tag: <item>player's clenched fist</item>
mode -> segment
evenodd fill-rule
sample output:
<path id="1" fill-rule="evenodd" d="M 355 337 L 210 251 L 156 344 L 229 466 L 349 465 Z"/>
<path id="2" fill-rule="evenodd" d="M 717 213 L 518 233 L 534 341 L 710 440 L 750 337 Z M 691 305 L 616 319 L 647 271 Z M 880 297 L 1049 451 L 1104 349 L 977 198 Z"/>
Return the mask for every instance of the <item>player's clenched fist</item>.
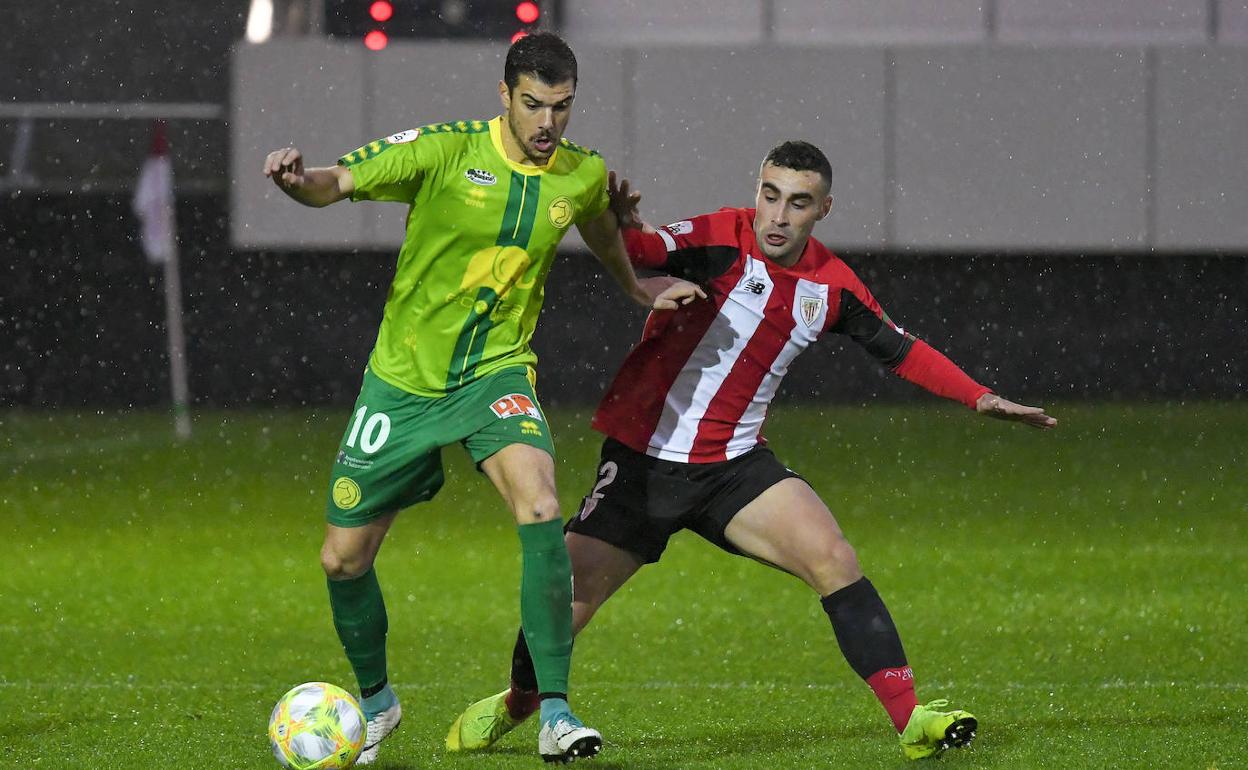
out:
<path id="1" fill-rule="evenodd" d="M 264 170 L 266 176 L 272 178 L 275 183 L 283 189 L 301 185 L 303 181 L 304 171 L 302 155 L 298 148 L 289 147 L 270 152 L 266 159 Z"/>

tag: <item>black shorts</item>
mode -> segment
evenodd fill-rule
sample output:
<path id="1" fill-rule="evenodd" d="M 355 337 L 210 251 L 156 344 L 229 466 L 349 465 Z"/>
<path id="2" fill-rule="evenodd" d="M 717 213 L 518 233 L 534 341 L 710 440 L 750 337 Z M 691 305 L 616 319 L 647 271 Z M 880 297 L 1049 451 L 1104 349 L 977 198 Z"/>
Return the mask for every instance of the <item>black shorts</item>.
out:
<path id="1" fill-rule="evenodd" d="M 761 445 L 734 459 L 715 463 L 685 463 L 662 460 L 638 452 L 609 437 L 602 446 L 598 478 L 590 494 L 585 497 L 576 515 L 568 521 L 564 530 L 592 537 L 634 553 L 649 563 L 657 562 L 672 535 L 686 528 L 732 554 L 741 553 L 724 538 L 727 525 L 739 511 L 776 483 L 788 478 L 801 478 L 797 473 L 783 466 L 771 451 Z"/>

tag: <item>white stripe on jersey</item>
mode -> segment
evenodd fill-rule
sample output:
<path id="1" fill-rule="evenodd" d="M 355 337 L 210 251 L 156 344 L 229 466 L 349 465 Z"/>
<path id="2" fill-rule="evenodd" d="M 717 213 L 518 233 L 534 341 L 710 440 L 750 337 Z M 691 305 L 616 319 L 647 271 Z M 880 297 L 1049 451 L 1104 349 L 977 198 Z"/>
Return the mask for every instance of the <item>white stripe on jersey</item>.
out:
<path id="1" fill-rule="evenodd" d="M 795 322 L 788 341 L 780 351 L 740 419 L 726 448 L 726 458 L 731 459 L 741 455 L 755 447 L 769 406 L 792 362 L 799 354 L 817 340 L 827 320 L 827 285 L 798 278 L 795 286 L 791 309 Z"/>
<path id="2" fill-rule="evenodd" d="M 655 431 L 650 437 L 648 454 L 669 461 L 688 462 L 701 419 L 743 350 L 763 320 L 765 308 L 774 286 L 764 264 L 747 256 L 743 274 L 698 344 L 688 358 L 668 392 Z"/>
<path id="3" fill-rule="evenodd" d="M 678 249 L 673 237 L 664 229 L 661 228 L 656 231 L 665 244 L 666 248 L 669 253 Z"/>

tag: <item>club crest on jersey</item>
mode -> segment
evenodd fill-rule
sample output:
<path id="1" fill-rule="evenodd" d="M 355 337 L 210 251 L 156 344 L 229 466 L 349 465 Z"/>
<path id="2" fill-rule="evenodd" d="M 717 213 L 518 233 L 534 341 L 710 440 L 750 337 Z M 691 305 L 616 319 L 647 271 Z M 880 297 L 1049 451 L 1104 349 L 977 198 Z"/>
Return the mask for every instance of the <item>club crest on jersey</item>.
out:
<path id="1" fill-rule="evenodd" d="M 407 143 L 416 140 L 420 133 L 420 129 L 411 129 L 391 135 L 387 138 L 387 142 L 392 145 Z"/>
<path id="2" fill-rule="evenodd" d="M 821 297 L 801 296 L 799 299 L 799 307 L 802 318 L 808 328 L 813 327 L 818 319 L 822 309 L 824 301 Z"/>
<path id="3" fill-rule="evenodd" d="M 548 211 L 548 217 L 551 224 L 555 227 L 561 229 L 565 228 L 572 222 L 575 212 L 575 208 L 571 199 L 566 196 L 559 196 L 551 202 Z"/>
<path id="4" fill-rule="evenodd" d="M 679 235 L 691 233 L 693 230 L 693 223 L 689 220 L 684 220 L 665 225 L 662 229 L 673 235 Z"/>
<path id="5" fill-rule="evenodd" d="M 497 184 L 497 178 L 490 172 L 475 168 L 471 168 L 465 171 L 465 177 L 475 184 L 483 186 L 491 186 Z"/>
<path id="6" fill-rule="evenodd" d="M 491 405 L 491 409 L 499 419 L 506 419 L 512 417 L 526 416 L 541 421 L 542 417 L 540 410 L 528 396 L 518 393 L 513 393 L 500 398 Z"/>

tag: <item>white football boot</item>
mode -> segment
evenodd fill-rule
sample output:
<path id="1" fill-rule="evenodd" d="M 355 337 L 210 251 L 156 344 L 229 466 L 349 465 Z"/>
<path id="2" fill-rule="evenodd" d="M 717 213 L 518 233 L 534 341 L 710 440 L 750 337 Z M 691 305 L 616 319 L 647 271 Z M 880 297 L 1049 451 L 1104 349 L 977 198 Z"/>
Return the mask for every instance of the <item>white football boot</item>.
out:
<path id="1" fill-rule="evenodd" d="M 367 721 L 366 737 L 363 749 L 355 764 L 360 765 L 372 764 L 376 759 L 379 751 L 380 743 L 388 737 L 398 726 L 401 720 L 402 713 L 400 704 L 396 702 L 393 706 L 377 714 Z"/>
<path id="2" fill-rule="evenodd" d="M 543 724 L 538 737 L 539 752 L 546 762 L 568 763 L 580 758 L 589 758 L 594 756 L 602 749 L 602 738 L 599 732 L 582 724 L 574 717 L 565 713 L 555 718 L 553 722 Z"/>

